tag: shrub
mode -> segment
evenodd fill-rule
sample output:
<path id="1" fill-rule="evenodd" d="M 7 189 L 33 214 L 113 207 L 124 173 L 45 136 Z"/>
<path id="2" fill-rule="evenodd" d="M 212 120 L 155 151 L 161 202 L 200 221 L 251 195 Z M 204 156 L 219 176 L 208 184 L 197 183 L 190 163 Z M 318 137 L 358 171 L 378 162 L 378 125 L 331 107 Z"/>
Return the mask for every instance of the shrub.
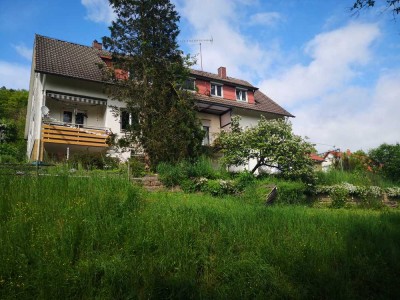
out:
<path id="1" fill-rule="evenodd" d="M 307 199 L 306 195 L 305 194 L 306 190 L 306 186 L 304 183 L 295 181 L 280 181 L 276 183 L 276 184 L 278 188 L 277 197 L 277 201 L 278 203 L 287 204 L 296 204 L 305 203 Z"/>
<path id="2" fill-rule="evenodd" d="M 238 174 L 235 180 L 235 185 L 238 191 L 243 191 L 246 187 L 255 182 L 256 179 L 254 175 L 251 173 L 247 171 L 245 171 Z"/>
<path id="3" fill-rule="evenodd" d="M 176 164 L 164 163 L 160 163 L 157 167 L 157 171 L 160 175 L 160 179 L 166 187 L 170 187 L 180 185 L 183 180 L 191 178 L 200 178 L 202 177 L 212 179 L 216 178 L 217 174 L 213 167 L 210 159 L 204 157 L 200 157 L 199 159 L 192 163 L 184 160 Z"/>
<path id="4" fill-rule="evenodd" d="M 184 179 L 186 180 L 182 180 L 180 184 L 181 189 L 186 193 L 193 193 L 199 190 L 197 185 L 195 181 L 190 179 Z"/>
<path id="5" fill-rule="evenodd" d="M 389 187 L 391 188 L 386 188 L 385 192 L 386 192 L 388 197 L 393 198 L 399 199 L 400 197 L 400 187 Z"/>
<path id="6" fill-rule="evenodd" d="M 206 192 L 212 195 L 213 196 L 220 196 L 225 195 L 232 194 L 236 193 L 236 189 L 233 181 L 231 180 L 224 180 L 221 179 L 217 180 L 207 180 L 205 184 L 202 185 L 201 191 Z"/>
<path id="7" fill-rule="evenodd" d="M 191 164 L 186 162 L 186 165 L 184 165 L 187 169 L 187 173 L 188 177 L 196 177 L 194 178 L 203 177 L 213 179 L 217 178 L 216 173 L 216 172 L 213 167 L 210 159 L 206 157 L 202 156 L 198 160 Z"/>
<path id="8" fill-rule="evenodd" d="M 157 167 L 157 171 L 159 175 L 160 181 L 167 187 L 171 187 L 179 185 L 182 181 L 188 178 L 186 173 L 185 170 L 180 167 L 179 164 L 173 165 L 173 164 L 161 162 Z"/>
<path id="9" fill-rule="evenodd" d="M 69 162 L 73 168 L 78 168 L 79 165 L 86 170 L 100 169 L 101 170 L 118 168 L 119 164 L 119 159 L 117 158 L 107 156 L 103 153 L 81 152 L 77 152 L 72 155 Z"/>
<path id="10" fill-rule="evenodd" d="M 335 186 L 330 192 L 330 194 L 329 194 L 332 200 L 331 207 L 335 208 L 339 208 L 344 207 L 345 204 L 348 196 L 348 191 L 344 188 L 340 186 Z"/>
<path id="11" fill-rule="evenodd" d="M 133 177 L 142 177 L 146 174 L 145 165 L 145 164 L 140 158 L 136 157 L 131 157 L 128 162 L 130 167 L 130 172 Z"/>

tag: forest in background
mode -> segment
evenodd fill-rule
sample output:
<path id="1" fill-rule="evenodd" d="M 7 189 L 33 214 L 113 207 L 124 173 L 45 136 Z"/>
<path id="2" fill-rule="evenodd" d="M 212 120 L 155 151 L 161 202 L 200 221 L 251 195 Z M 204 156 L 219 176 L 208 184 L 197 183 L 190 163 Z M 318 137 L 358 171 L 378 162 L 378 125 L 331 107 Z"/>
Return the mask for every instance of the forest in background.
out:
<path id="1" fill-rule="evenodd" d="M 0 163 L 9 163 L 20 162 L 25 159 L 26 146 L 26 142 L 24 139 L 24 135 L 26 112 L 29 92 L 26 90 L 20 90 L 8 89 L 4 86 L 0 88 Z"/>

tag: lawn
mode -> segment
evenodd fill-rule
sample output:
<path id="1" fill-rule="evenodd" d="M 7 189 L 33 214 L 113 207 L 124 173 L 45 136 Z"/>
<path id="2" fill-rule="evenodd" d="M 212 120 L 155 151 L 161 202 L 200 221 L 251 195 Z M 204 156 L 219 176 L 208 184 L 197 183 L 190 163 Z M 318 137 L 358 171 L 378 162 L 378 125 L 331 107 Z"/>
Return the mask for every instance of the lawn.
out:
<path id="1" fill-rule="evenodd" d="M 110 298 L 115 299 L 140 298 L 222 298 L 234 299 L 253 298 L 280 298 L 309 299 L 314 298 L 389 299 L 398 297 L 400 282 L 400 210 L 320 209 L 298 206 L 285 206 L 267 207 L 248 200 L 249 196 L 216 198 L 206 195 L 162 192 L 148 193 L 122 179 L 93 177 L 79 178 L 65 176 L 55 177 L 0 176 L 0 299 Z"/>

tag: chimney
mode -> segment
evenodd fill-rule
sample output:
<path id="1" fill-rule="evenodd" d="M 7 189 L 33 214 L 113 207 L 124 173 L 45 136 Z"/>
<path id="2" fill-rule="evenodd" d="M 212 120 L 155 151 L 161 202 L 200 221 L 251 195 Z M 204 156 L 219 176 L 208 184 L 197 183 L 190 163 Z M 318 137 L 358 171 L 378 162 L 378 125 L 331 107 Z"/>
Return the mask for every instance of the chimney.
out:
<path id="1" fill-rule="evenodd" d="M 92 44 L 92 47 L 98 50 L 102 50 L 102 44 L 100 43 L 96 40 L 94 40 Z"/>
<path id="2" fill-rule="evenodd" d="M 222 66 L 218 68 L 218 76 L 222 78 L 222 79 L 226 79 L 227 78 L 226 71 L 226 67 L 222 67 Z"/>

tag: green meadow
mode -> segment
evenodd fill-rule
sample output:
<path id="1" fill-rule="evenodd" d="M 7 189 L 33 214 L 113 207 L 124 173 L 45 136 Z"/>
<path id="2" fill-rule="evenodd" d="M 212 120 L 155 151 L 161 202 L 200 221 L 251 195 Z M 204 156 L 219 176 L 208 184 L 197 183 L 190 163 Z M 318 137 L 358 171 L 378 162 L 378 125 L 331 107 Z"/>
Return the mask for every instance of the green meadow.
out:
<path id="1" fill-rule="evenodd" d="M 0 176 L 0 299 L 158 299 L 162 298 L 269 299 L 396 299 L 400 291 L 400 211 L 387 209 L 375 210 L 351 209 L 320 209 L 301 206 L 279 206 L 267 207 L 251 199 L 252 195 L 245 192 L 242 196 L 214 197 L 208 195 L 165 192 L 149 193 L 121 178 L 50 176 Z"/>

